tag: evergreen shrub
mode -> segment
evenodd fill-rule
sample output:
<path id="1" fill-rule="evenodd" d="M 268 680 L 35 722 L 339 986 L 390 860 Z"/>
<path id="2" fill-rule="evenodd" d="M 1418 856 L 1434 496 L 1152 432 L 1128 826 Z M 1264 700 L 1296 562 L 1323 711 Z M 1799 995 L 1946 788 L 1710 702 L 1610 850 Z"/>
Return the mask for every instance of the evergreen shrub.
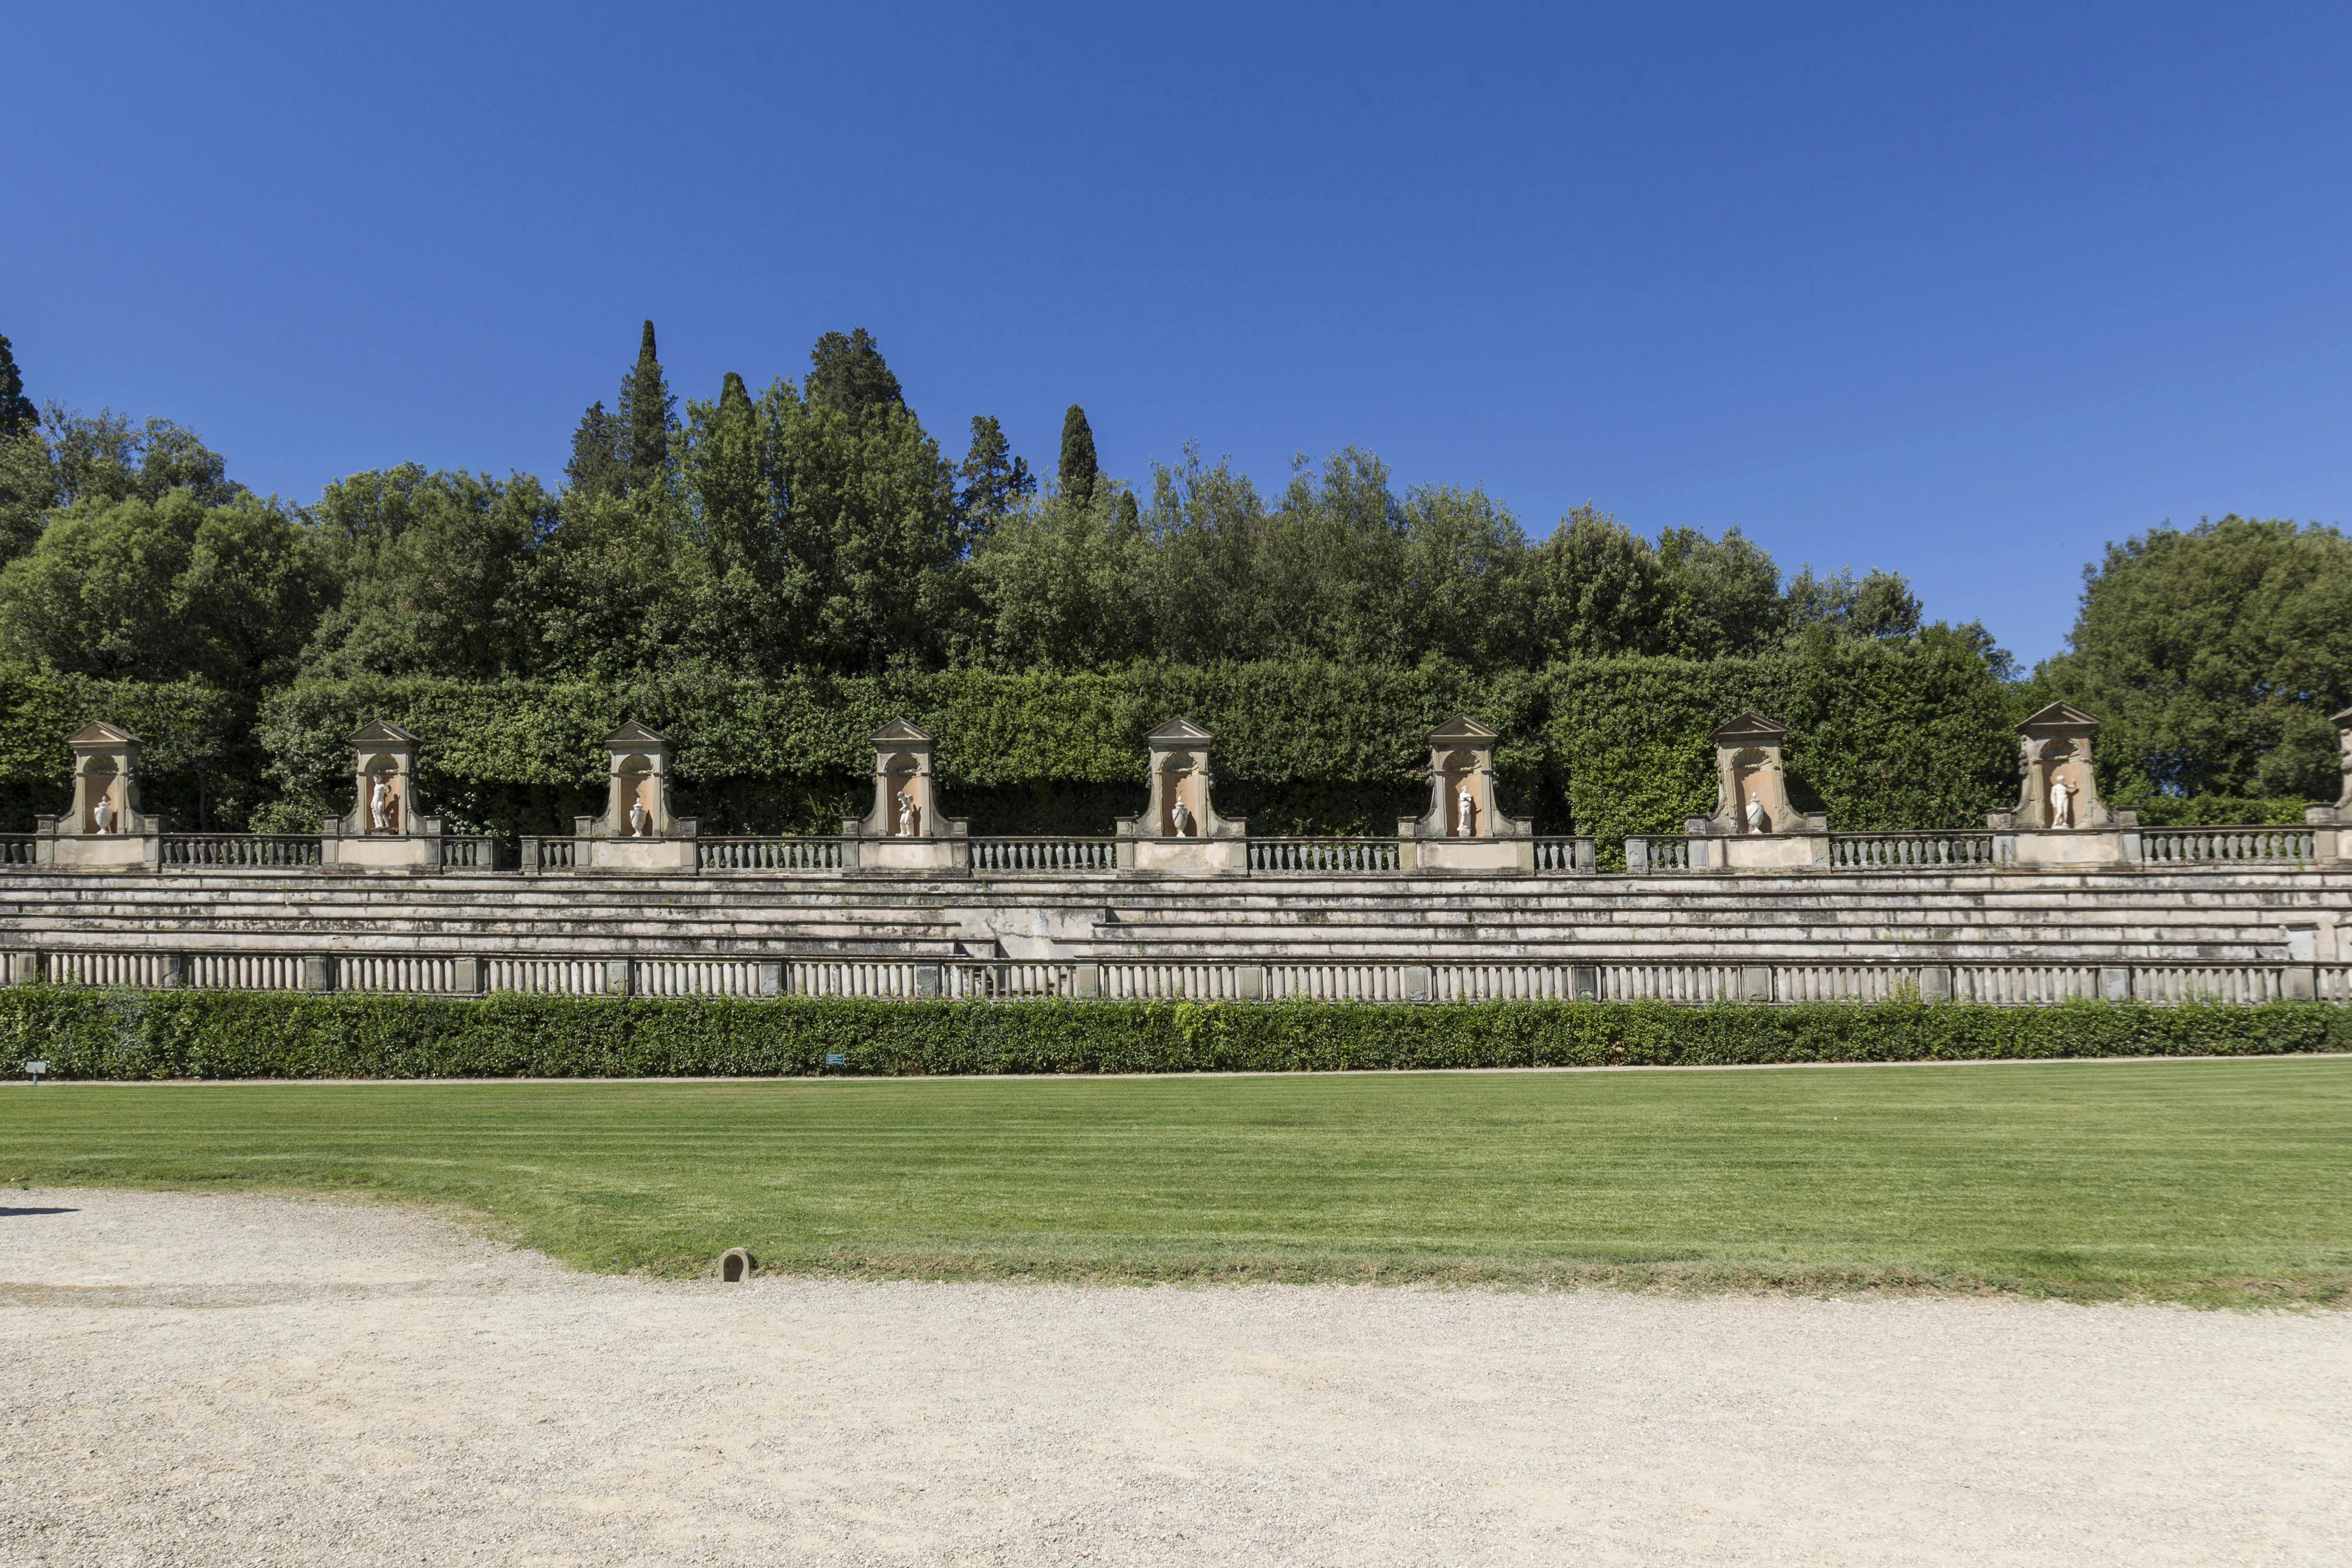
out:
<path id="1" fill-rule="evenodd" d="M 2352 1011 L 2320 1003 L 2166 1006 L 2087 1001 L 2044 1008 L 1924 1004 L 1675 1006 L 1653 1003 L 1509 1002 L 1469 1005 L 1199 1004 L 1067 1002 L 669 1001 L 497 996 L 486 999 L 95 990 L 33 985 L 0 991 L 0 1075 L 43 1058 L 59 1079 L 541 1078 L 1211 1072 L 1644 1065 L 1658 1066 L 2311 1053 L 2352 1046 Z"/>

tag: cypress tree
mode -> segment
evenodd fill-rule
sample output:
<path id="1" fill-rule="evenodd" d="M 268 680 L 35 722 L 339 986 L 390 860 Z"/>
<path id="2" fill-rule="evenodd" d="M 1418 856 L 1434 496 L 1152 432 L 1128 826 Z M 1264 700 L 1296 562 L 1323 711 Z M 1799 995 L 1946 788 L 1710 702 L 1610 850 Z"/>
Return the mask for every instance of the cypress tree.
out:
<path id="1" fill-rule="evenodd" d="M 639 355 L 624 399 L 624 412 L 627 424 L 627 461 L 633 484 L 645 484 L 658 477 L 667 458 L 667 426 L 675 406 L 656 356 L 654 322 L 644 321 Z"/>
<path id="2" fill-rule="evenodd" d="M 1063 427 L 1058 477 L 1061 492 L 1066 498 L 1083 505 L 1091 500 L 1098 471 L 1094 438 L 1082 406 L 1074 403 L 1067 410 Z"/>
<path id="3" fill-rule="evenodd" d="M 730 371 L 724 374 L 719 404 L 721 410 L 730 413 L 751 413 L 751 405 L 747 387 L 740 374 Z"/>
<path id="4" fill-rule="evenodd" d="M 30 432 L 37 426 L 37 412 L 33 404 L 25 395 L 21 373 L 14 359 L 10 340 L 0 334 L 0 442 Z"/>

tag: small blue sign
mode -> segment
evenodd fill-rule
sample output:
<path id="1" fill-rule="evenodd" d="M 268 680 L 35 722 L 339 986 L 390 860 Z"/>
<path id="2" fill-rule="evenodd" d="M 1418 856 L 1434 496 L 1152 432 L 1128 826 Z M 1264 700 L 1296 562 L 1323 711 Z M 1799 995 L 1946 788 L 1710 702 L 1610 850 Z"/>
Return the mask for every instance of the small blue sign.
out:
<path id="1" fill-rule="evenodd" d="M 829 1067 L 838 1067 L 845 1065 L 845 1054 L 839 1052 L 827 1052 L 824 1058 L 824 1064 Z"/>

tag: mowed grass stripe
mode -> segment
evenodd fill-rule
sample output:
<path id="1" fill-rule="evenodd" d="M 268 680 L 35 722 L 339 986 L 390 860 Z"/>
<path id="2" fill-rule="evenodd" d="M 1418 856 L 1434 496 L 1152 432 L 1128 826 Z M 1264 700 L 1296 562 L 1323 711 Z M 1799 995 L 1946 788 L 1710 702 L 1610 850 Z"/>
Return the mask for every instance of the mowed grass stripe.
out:
<path id="1" fill-rule="evenodd" d="M 701 1273 L 723 1247 L 747 1244 L 773 1268 L 947 1277 L 1402 1279 L 1915 1284 L 2193 1300 L 2336 1299 L 2352 1275 L 2352 1059 L 2284 1059 L 1750 1072 L 1446 1074 L 1085 1079 L 113 1087 L 56 1085 L 0 1094 L 0 1176 L 20 1184 L 115 1183 L 369 1192 L 478 1211 L 503 1234 L 590 1268 Z"/>

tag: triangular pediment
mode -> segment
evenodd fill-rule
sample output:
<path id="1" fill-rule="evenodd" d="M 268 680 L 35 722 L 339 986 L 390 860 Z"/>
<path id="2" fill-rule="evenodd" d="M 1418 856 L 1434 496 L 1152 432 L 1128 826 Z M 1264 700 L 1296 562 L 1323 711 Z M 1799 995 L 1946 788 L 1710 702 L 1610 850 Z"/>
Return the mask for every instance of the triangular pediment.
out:
<path id="1" fill-rule="evenodd" d="M 919 748 L 934 745 L 934 738 L 903 717 L 896 717 L 868 736 L 869 742 L 878 748 Z"/>
<path id="2" fill-rule="evenodd" d="M 347 743 L 357 746 L 374 746 L 386 745 L 413 747 L 418 744 L 417 737 L 397 725 L 377 718 L 347 737 Z"/>
<path id="3" fill-rule="evenodd" d="M 669 743 L 667 738 L 634 720 L 625 722 L 606 738 L 605 743 L 610 747 L 636 749 L 667 747 Z"/>
<path id="4" fill-rule="evenodd" d="M 1717 729 L 1710 737 L 1717 744 L 1759 743 L 1776 744 L 1784 741 L 1788 733 L 1787 727 L 1752 710 L 1748 710 Z"/>
<path id="5" fill-rule="evenodd" d="M 2347 707 L 2329 716 L 2331 722 L 2340 728 L 2352 728 L 2352 707 Z"/>
<path id="6" fill-rule="evenodd" d="M 102 721 L 92 721 L 68 737 L 68 745 L 72 746 L 140 745 L 140 740 L 125 729 Z"/>
<path id="7" fill-rule="evenodd" d="M 2022 733 L 2086 731 L 2098 727 L 2101 722 L 2097 718 L 2069 703 L 2059 701 L 2045 706 L 2020 723 L 2018 729 Z"/>
<path id="8" fill-rule="evenodd" d="M 1175 718 L 1162 724 L 1149 733 L 1147 739 L 1150 742 L 1162 744 L 1193 744 L 1213 741 L 1213 734 L 1203 727 L 1186 718 Z"/>
<path id="9" fill-rule="evenodd" d="M 1498 732 L 1467 715 L 1456 714 L 1442 722 L 1429 733 L 1428 740 L 1433 746 L 1466 745 L 1490 745 L 1500 738 Z"/>

